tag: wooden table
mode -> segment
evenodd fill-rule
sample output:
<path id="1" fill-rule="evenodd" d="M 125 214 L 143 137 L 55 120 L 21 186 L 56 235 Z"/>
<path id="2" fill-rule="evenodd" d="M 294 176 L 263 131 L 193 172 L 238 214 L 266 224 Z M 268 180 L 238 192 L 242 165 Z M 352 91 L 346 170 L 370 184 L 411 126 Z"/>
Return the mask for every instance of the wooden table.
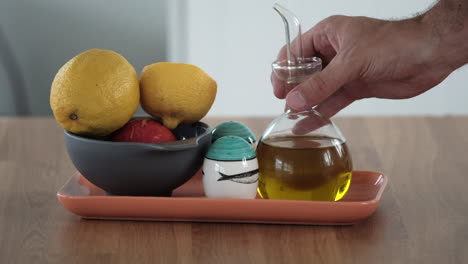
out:
<path id="1" fill-rule="evenodd" d="M 343 118 L 335 121 L 347 137 L 356 169 L 381 171 L 391 179 L 379 208 L 373 216 L 353 226 L 340 227 L 330 226 L 308 226 L 153 222 L 81 220 L 61 207 L 54 194 L 74 171 L 65 151 L 62 132 L 54 120 L 46 118 L 0 118 L 0 263 L 223 263 L 445 263 L 468 263 L 468 117 L 415 118 Z M 243 118 L 238 120 L 243 121 L 259 135 L 271 119 Z M 209 124 L 218 124 L 222 119 L 209 119 Z"/>

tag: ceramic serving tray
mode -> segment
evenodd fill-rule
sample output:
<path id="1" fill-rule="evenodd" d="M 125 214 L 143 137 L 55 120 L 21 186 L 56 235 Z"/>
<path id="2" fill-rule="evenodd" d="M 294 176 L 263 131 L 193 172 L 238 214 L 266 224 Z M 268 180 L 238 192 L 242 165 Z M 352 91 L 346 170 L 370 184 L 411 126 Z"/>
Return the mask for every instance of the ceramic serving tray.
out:
<path id="1" fill-rule="evenodd" d="M 337 202 L 304 201 L 288 200 L 246 199 L 220 199 L 206 198 L 204 194 L 201 173 L 197 173 L 191 180 L 174 191 L 172 197 L 112 196 L 85 179 L 80 173 L 76 172 L 72 176 L 58 192 L 57 196 L 62 205 L 69 211 L 83 218 L 90 219 L 135 220 L 170 221 L 213 222 L 258 223 L 291 224 L 340 225 L 351 225 L 372 215 L 377 208 L 388 180 L 382 173 L 366 171 L 354 171 L 350 189 L 343 199 Z"/>

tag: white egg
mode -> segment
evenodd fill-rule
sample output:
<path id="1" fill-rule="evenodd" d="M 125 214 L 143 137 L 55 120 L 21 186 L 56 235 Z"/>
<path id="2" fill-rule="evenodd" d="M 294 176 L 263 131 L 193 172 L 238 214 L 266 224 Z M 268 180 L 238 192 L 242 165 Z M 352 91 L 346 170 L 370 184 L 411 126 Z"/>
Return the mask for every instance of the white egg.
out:
<path id="1" fill-rule="evenodd" d="M 203 184 L 206 196 L 210 198 L 239 198 L 252 199 L 256 197 L 258 184 L 258 162 L 255 153 L 248 142 L 241 138 L 236 136 L 227 136 L 219 138 L 216 142 L 212 144 L 205 157 L 203 167 Z"/>

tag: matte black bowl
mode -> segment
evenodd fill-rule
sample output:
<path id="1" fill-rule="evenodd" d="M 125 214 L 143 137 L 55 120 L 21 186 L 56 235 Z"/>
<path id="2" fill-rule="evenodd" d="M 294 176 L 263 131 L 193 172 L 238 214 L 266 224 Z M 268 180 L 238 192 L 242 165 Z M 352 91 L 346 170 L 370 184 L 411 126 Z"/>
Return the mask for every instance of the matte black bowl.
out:
<path id="1" fill-rule="evenodd" d="M 173 142 L 157 144 L 121 142 L 113 142 L 106 139 L 94 139 L 81 136 L 65 131 L 65 140 L 68 153 L 71 160 L 79 172 L 92 183 L 113 195 L 150 196 L 170 196 L 173 190 L 188 181 L 202 166 L 205 154 L 211 143 L 211 129 L 206 123 L 198 122 L 192 125 L 179 125 L 173 132 L 178 140 Z"/>

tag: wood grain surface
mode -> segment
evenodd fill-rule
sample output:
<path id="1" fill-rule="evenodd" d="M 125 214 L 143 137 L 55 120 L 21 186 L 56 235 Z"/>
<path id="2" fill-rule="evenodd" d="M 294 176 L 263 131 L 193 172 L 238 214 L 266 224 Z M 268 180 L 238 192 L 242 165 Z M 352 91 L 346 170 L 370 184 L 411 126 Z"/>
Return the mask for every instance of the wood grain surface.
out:
<path id="1" fill-rule="evenodd" d="M 188 223 L 83 220 L 62 208 L 56 198 L 56 192 L 74 171 L 65 150 L 62 131 L 52 118 L 0 118 L 0 263 L 361 263 L 468 263 L 468 117 L 453 117 L 431 118 L 427 117 L 399 118 L 382 118 L 345 118 L 334 120 L 347 138 L 356 169 L 381 171 L 389 177 L 389 184 L 377 212 L 365 221 L 346 227 L 237 224 Z M 271 118 L 229 118 L 245 122 L 259 136 L 266 127 Z M 207 119 L 213 125 L 228 119 Z"/>

